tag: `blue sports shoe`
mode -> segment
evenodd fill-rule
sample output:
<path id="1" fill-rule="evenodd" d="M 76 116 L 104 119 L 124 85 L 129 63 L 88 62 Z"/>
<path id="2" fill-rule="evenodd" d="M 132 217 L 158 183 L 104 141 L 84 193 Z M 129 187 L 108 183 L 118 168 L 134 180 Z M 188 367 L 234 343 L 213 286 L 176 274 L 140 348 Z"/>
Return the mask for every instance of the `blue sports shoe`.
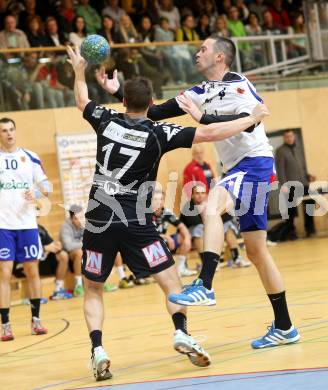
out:
<path id="1" fill-rule="evenodd" d="M 170 302 L 177 304 L 188 306 L 208 306 L 215 305 L 216 303 L 214 291 L 213 289 L 211 290 L 206 289 L 203 285 L 203 281 L 200 279 L 195 279 L 191 285 L 184 286 L 183 290 L 178 294 L 170 294 L 168 298 Z"/>
<path id="2" fill-rule="evenodd" d="M 54 292 L 50 298 L 52 300 L 60 300 L 69 299 L 73 297 L 73 294 L 69 293 L 68 291 L 63 288 L 62 288 L 57 291 Z"/>
<path id="3" fill-rule="evenodd" d="M 293 343 L 295 343 L 300 340 L 300 336 L 297 329 L 293 325 L 289 330 L 285 331 L 275 328 L 274 320 L 272 324 L 269 328 L 268 326 L 268 333 L 261 338 L 254 340 L 251 344 L 252 348 L 257 349 L 272 347 Z"/>

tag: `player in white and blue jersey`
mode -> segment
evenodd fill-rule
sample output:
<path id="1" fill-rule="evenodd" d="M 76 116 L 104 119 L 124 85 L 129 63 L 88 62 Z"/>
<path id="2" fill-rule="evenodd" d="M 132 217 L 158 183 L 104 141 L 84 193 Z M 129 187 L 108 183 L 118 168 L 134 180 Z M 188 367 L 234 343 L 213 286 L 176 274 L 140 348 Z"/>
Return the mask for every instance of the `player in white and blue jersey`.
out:
<path id="1" fill-rule="evenodd" d="M 175 294 L 169 298 L 171 302 L 188 305 L 207 305 L 216 304 L 212 283 L 224 238 L 221 214 L 226 211 L 229 200 L 234 199 L 236 212 L 239 216 L 240 228 L 243 235 L 248 256 L 255 265 L 272 305 L 275 318 L 267 334 L 263 337 L 252 342 L 252 348 L 265 348 L 298 341 L 300 337 L 290 320 L 282 277 L 267 248 L 266 241 L 268 192 L 275 175 L 274 161 L 271 147 L 266 136 L 263 124 L 258 123 L 237 135 L 215 143 L 220 156 L 226 176 L 214 187 L 209 196 L 208 210 L 204 222 L 205 228 L 203 265 L 199 278 L 191 285 L 186 287 L 181 294 Z M 254 87 L 246 77 L 229 70 L 235 58 L 236 48 L 231 40 L 213 35 L 204 41 L 196 55 L 196 68 L 207 80 L 186 91 L 181 98 L 177 97 L 159 105 L 152 105 L 147 113 L 150 119 L 157 120 L 184 115 L 185 111 L 192 113 L 195 119 L 204 124 L 234 120 L 249 115 L 253 107 L 262 102 Z M 116 71 L 112 79 L 108 79 L 104 72 L 100 71 L 97 75 L 97 80 L 103 88 L 121 100 L 122 95 Z M 218 252 L 218 236 L 220 239 Z"/>
<path id="2" fill-rule="evenodd" d="M 33 335 L 46 334 L 47 330 L 42 326 L 39 316 L 40 308 L 41 286 L 38 268 L 38 260 L 41 256 L 42 250 L 37 227 L 35 203 L 36 199 L 42 195 L 40 191 L 49 189 L 48 179 L 43 170 L 39 157 L 34 153 L 16 146 L 16 131 L 15 122 L 8 118 L 1 118 L 0 123 L 0 310 L 2 327 L 1 340 L 8 341 L 14 339 L 9 320 L 10 294 L 10 280 L 12 273 L 14 261 L 22 262 L 29 286 L 32 317 L 31 329 Z"/>

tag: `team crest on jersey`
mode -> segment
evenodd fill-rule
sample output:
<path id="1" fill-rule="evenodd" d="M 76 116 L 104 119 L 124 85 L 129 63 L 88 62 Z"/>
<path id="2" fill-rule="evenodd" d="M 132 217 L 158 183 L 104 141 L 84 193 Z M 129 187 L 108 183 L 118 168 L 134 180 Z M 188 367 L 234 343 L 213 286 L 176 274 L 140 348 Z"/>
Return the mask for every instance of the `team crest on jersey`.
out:
<path id="1" fill-rule="evenodd" d="M 246 93 L 245 92 L 245 90 L 241 88 L 237 88 L 237 93 L 242 94 Z"/>
<path id="2" fill-rule="evenodd" d="M 157 241 L 143 248 L 142 250 L 146 259 L 149 264 L 151 268 L 155 267 L 164 262 L 168 260 L 167 254 L 166 254 L 164 249 L 160 241 Z"/>
<path id="3" fill-rule="evenodd" d="M 4 259 L 8 259 L 10 256 L 10 249 L 8 248 L 1 248 L 0 251 L 0 258 Z"/>
<path id="4" fill-rule="evenodd" d="M 99 275 L 101 274 L 102 264 L 102 260 L 103 254 L 98 252 L 87 250 L 86 251 L 87 256 L 85 270 L 89 272 L 94 274 Z"/>
<path id="5" fill-rule="evenodd" d="M 21 156 L 20 158 L 21 162 L 25 163 L 24 162 L 26 161 L 26 157 L 25 156 Z"/>
<path id="6" fill-rule="evenodd" d="M 164 132 L 165 132 L 167 136 L 167 140 L 168 142 L 176 135 L 180 132 L 182 128 L 166 126 L 165 125 L 162 127 Z"/>

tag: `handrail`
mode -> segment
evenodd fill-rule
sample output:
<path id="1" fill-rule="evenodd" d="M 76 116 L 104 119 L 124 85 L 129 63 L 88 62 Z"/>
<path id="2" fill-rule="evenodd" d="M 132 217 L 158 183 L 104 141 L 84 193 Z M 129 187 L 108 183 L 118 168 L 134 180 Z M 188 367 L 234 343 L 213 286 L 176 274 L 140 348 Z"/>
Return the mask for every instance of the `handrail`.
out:
<path id="1" fill-rule="evenodd" d="M 159 47 L 168 46 L 187 45 L 191 45 L 198 46 L 203 42 L 199 40 L 195 41 L 189 41 L 147 42 L 120 43 L 111 44 L 112 49 L 121 48 L 144 47 Z M 231 38 L 234 43 L 245 42 L 281 41 L 286 40 L 307 38 L 307 34 L 284 34 L 282 35 L 262 35 L 242 37 L 235 37 Z M 55 46 L 51 47 L 38 47 L 22 48 L 0 49 L 0 54 L 5 53 L 39 52 L 58 52 L 67 50 L 65 46 Z"/>

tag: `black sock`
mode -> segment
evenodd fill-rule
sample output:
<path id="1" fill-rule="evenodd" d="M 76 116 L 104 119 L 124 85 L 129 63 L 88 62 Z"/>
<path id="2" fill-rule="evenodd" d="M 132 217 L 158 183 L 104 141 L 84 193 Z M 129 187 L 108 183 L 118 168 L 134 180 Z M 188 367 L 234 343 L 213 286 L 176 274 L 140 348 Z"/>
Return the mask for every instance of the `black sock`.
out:
<path id="1" fill-rule="evenodd" d="M 41 299 L 40 298 L 36 298 L 34 299 L 30 299 L 30 303 L 31 307 L 32 317 L 36 317 L 39 318 L 40 308 L 40 303 Z"/>
<path id="2" fill-rule="evenodd" d="M 289 330 L 292 325 L 289 315 L 286 299 L 285 295 L 285 291 L 275 294 L 268 294 L 268 296 L 272 305 L 274 313 L 275 319 L 275 326 L 277 329 L 284 330 Z"/>
<path id="3" fill-rule="evenodd" d="M 100 346 L 102 346 L 102 331 L 98 330 L 93 330 L 95 331 L 91 331 L 89 335 L 92 343 L 92 351 L 96 348 Z"/>
<path id="4" fill-rule="evenodd" d="M 233 261 L 236 261 L 239 255 L 239 251 L 238 248 L 233 248 L 231 249 L 230 249 Z"/>
<path id="5" fill-rule="evenodd" d="M 220 256 L 216 253 L 212 252 L 203 252 L 203 264 L 199 277 L 203 282 L 204 287 L 210 290 L 212 287 L 212 283 L 216 269 L 218 265 Z"/>
<path id="6" fill-rule="evenodd" d="M 184 332 L 186 334 L 188 334 L 187 329 L 187 320 L 186 315 L 180 312 L 177 312 L 172 315 L 172 319 L 176 330 L 180 330 Z"/>
<path id="7" fill-rule="evenodd" d="M 0 308 L 1 322 L 3 324 L 5 324 L 9 322 L 9 308 Z"/>

